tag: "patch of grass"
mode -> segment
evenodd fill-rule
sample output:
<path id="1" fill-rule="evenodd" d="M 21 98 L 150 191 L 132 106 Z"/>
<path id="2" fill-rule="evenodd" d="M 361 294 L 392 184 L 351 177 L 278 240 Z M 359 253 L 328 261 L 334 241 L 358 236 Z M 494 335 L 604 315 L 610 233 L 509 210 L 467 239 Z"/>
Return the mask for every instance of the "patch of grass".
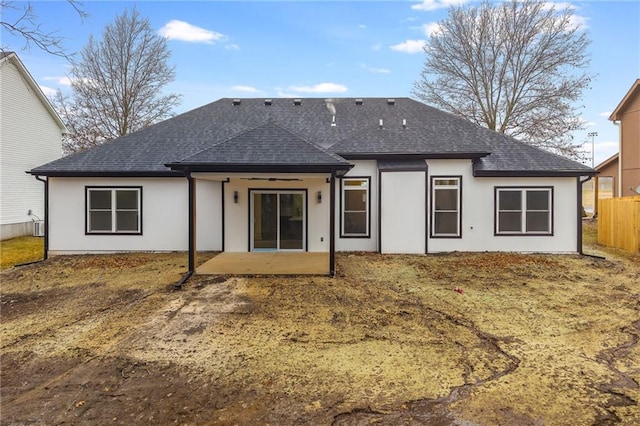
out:
<path id="1" fill-rule="evenodd" d="M 40 260 L 43 258 L 44 242 L 43 237 L 29 237 L 20 237 L 0 242 L 0 269 L 7 269 L 19 264 Z"/>
<path id="2" fill-rule="evenodd" d="M 582 223 L 583 237 L 583 245 L 596 245 L 597 243 L 598 232 L 597 229 L 597 221 L 592 219 L 584 219 Z"/>

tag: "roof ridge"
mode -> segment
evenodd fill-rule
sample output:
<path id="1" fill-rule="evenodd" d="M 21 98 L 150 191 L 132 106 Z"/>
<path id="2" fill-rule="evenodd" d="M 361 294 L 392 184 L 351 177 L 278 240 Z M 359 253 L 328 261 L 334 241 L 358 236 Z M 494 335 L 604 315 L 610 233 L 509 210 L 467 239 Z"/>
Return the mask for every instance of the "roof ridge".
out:
<path id="1" fill-rule="evenodd" d="M 219 142 L 212 144 L 205 148 L 189 155 L 185 158 L 189 158 L 197 155 L 203 153 L 208 150 L 224 144 L 232 140 L 248 133 L 262 128 L 271 123 L 273 124 L 282 130 L 292 135 L 301 141 L 309 145 L 334 159 L 334 160 L 346 162 L 344 158 L 325 149 L 320 145 L 308 140 L 285 126 L 275 118 L 270 116 L 258 125 L 257 126 L 242 130 Z"/>
<path id="2" fill-rule="evenodd" d="M 266 121 L 272 121 L 277 126 L 293 135 L 298 138 L 302 141 L 306 143 L 337 160 L 342 161 L 346 161 L 344 158 L 332 152 L 318 144 L 312 141 L 307 140 L 306 138 L 300 135 L 296 132 L 288 128 L 283 124 L 276 119 L 271 117 Z"/>

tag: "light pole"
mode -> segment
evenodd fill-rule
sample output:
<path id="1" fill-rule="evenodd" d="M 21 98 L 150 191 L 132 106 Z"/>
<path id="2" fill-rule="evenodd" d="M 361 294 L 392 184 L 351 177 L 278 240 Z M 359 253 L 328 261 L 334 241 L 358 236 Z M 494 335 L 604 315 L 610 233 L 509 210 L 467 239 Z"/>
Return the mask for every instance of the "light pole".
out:
<path id="1" fill-rule="evenodd" d="M 590 132 L 586 135 L 591 138 L 592 146 L 592 167 L 593 169 L 595 165 L 594 161 L 595 145 L 595 137 L 599 135 L 598 134 L 597 132 Z"/>
<path id="2" fill-rule="evenodd" d="M 597 177 L 594 177 L 592 184 L 593 209 L 593 215 L 597 214 L 598 181 Z M 592 148 L 592 168 L 596 167 L 594 162 L 595 156 L 595 138 L 599 134 L 596 132 L 590 132 L 586 135 L 591 138 Z"/>

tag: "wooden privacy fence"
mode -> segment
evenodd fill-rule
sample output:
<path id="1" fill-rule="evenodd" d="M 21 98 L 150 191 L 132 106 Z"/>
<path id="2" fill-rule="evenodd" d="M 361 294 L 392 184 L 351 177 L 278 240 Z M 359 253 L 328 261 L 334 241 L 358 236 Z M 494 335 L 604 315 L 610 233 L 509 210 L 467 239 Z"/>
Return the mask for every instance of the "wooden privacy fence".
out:
<path id="1" fill-rule="evenodd" d="M 602 199 L 598 200 L 598 243 L 631 252 L 640 252 L 640 196 L 629 197 Z"/>

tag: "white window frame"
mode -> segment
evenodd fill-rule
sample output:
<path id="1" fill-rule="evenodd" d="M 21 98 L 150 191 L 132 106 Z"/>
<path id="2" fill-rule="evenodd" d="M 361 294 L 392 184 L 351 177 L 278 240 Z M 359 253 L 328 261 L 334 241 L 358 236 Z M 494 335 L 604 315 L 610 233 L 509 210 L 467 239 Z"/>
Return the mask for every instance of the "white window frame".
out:
<path id="1" fill-rule="evenodd" d="M 431 227 L 431 237 L 442 238 L 461 238 L 461 227 L 462 217 L 461 213 L 462 199 L 462 176 L 431 176 Z M 436 212 L 456 212 L 457 233 L 437 233 L 435 225 L 436 219 Z M 436 194 L 438 189 L 444 189 L 449 190 L 453 189 L 457 190 L 457 201 L 456 210 L 436 210 Z M 436 181 L 449 181 L 454 180 L 458 182 L 454 185 L 437 185 Z"/>
<path id="2" fill-rule="evenodd" d="M 343 238 L 369 238 L 370 236 L 371 194 L 370 190 L 371 184 L 371 178 L 367 176 L 363 177 L 355 177 L 343 178 L 341 180 L 341 210 L 340 217 L 341 221 L 340 226 L 340 236 Z M 349 233 L 345 232 L 345 213 L 361 213 L 365 212 L 366 222 L 366 228 L 364 233 Z M 346 210 L 346 202 L 345 191 L 354 190 L 361 190 L 365 188 L 365 210 Z M 351 181 L 362 181 L 366 182 L 366 187 L 358 186 L 351 187 L 344 184 Z"/>
<path id="3" fill-rule="evenodd" d="M 121 235 L 142 235 L 142 186 L 124 187 L 111 187 L 87 186 L 85 189 L 85 202 L 86 206 L 85 213 L 85 233 L 88 235 L 110 235 L 114 234 Z M 91 225 L 91 211 L 111 211 L 111 230 L 92 230 Z M 137 230 L 117 230 L 117 212 L 132 211 L 137 212 Z M 118 208 L 117 203 L 117 195 L 118 191 L 137 192 L 137 204 L 136 209 L 128 209 Z M 110 192 L 111 198 L 111 209 L 91 209 L 91 192 Z"/>
<path id="4" fill-rule="evenodd" d="M 495 214 L 495 227 L 494 234 L 497 236 L 507 236 L 511 235 L 520 236 L 553 236 L 553 187 L 495 187 L 495 204 L 494 208 Z M 528 213 L 540 213 L 543 212 L 548 213 L 547 226 L 547 231 L 527 231 L 526 226 Z M 548 208 L 544 210 L 528 210 L 526 205 L 528 192 L 543 192 L 547 192 L 548 200 Z M 500 194 L 503 192 L 519 192 L 521 193 L 521 205 L 519 210 L 500 210 Z M 520 231 L 500 231 L 500 214 L 505 212 L 520 213 Z"/>

